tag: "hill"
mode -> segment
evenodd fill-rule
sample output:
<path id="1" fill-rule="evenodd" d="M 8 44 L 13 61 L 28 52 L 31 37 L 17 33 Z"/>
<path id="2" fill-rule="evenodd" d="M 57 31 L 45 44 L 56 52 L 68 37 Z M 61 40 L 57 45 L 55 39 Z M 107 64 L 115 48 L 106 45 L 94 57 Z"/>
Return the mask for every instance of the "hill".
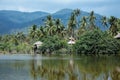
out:
<path id="1" fill-rule="evenodd" d="M 5 10 L 1 10 L 0 13 L 0 34 L 9 33 L 13 30 L 17 29 L 21 29 L 25 27 L 26 27 L 27 24 L 30 24 L 30 22 L 35 20 L 44 16 L 47 16 L 49 13 L 39 11 L 35 12 L 23 12 L 15 11 Z"/>
<path id="2" fill-rule="evenodd" d="M 45 20 L 47 15 L 50 15 L 50 13 L 43 12 L 39 11 L 35 12 L 21 12 L 17 11 L 5 10 L 1 10 L 0 13 L 0 34 L 11 33 L 11 31 L 15 30 L 19 30 L 20 28 L 20 30 L 25 28 L 28 27 L 32 26 L 34 24 L 38 25 L 42 25 L 44 24 L 44 20 Z M 51 14 L 53 18 L 57 19 L 55 18 L 57 18 L 61 19 L 62 23 L 66 26 L 72 11 L 74 10 L 71 9 L 64 9 L 60 10 L 52 14 Z M 101 20 L 102 16 L 98 14 L 95 14 L 96 18 L 97 18 L 96 20 L 96 24 L 98 27 L 99 25 L 101 29 L 104 30 L 104 26 L 103 28 L 102 25 L 98 22 Z M 81 12 L 81 13 L 79 17 L 78 16 L 78 20 L 80 20 L 80 18 L 84 16 L 88 16 L 89 14 L 88 12 L 82 11 Z"/>

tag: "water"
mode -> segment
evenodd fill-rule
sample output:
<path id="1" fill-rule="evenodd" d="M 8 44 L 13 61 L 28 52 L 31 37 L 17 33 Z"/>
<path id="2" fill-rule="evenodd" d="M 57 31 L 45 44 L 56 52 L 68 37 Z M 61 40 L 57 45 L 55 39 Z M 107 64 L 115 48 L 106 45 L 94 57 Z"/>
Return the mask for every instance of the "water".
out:
<path id="1" fill-rule="evenodd" d="M 35 56 L 29 55 L 0 55 L 0 80 L 120 80 L 120 57 L 113 56 L 105 57 L 99 57 L 87 56 L 83 57 L 78 56 L 76 57 L 70 56 L 52 57 L 44 57 L 40 55 Z"/>

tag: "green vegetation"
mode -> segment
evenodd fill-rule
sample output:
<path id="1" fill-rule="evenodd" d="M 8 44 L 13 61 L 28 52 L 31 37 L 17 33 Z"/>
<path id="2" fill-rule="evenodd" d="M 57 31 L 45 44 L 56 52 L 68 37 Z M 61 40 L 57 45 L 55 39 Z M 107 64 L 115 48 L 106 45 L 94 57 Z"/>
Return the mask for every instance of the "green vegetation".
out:
<path id="1" fill-rule="evenodd" d="M 91 54 L 95 55 L 104 54 L 117 54 L 120 49 L 120 42 L 117 42 L 119 41 L 115 39 L 106 32 L 104 32 L 98 29 L 93 29 L 95 30 L 91 30 L 86 32 L 82 35 L 80 36 L 78 40 L 74 46 L 74 49 L 75 47 L 77 53 L 80 54 L 88 54 L 86 55 Z"/>
<path id="2" fill-rule="evenodd" d="M 71 14 L 70 18 L 69 18 L 67 27 L 63 25 L 63 24 L 60 19 L 53 19 L 51 15 L 48 15 L 45 21 L 45 24 L 40 26 L 34 25 L 30 28 L 28 33 L 26 34 L 22 32 L 14 33 L 16 34 L 2 35 L 0 37 L 0 53 L 33 53 L 33 44 L 37 41 L 41 41 L 43 42 L 42 46 L 40 46 L 38 50 L 39 50 L 40 53 L 54 53 L 61 52 L 61 53 L 63 52 L 59 50 L 64 50 L 64 51 L 69 53 L 69 50 L 71 53 L 86 54 L 90 54 L 94 55 L 103 54 L 118 54 L 120 51 L 120 40 L 118 39 L 114 39 L 114 36 L 118 33 L 116 32 L 120 32 L 120 19 L 113 16 L 109 17 L 111 18 L 106 18 L 104 15 L 100 23 L 103 24 L 104 27 L 108 27 L 109 29 L 106 31 L 101 31 L 97 25 L 96 27 L 95 20 L 97 20 L 97 19 L 94 14 L 94 10 L 93 12 L 92 10 L 89 16 L 83 16 L 78 22 L 77 19 L 79 14 L 80 16 L 80 11 L 79 9 L 75 9 Z M 67 44 L 68 40 L 69 42 L 69 37 L 71 37 L 71 36 L 75 38 L 76 42 L 76 44 L 72 45 Z"/>
<path id="3" fill-rule="evenodd" d="M 43 42 L 44 44 L 39 48 L 39 52 L 40 51 L 43 53 L 47 53 L 51 54 L 51 52 L 54 52 L 58 50 L 63 48 L 67 48 L 67 44 L 65 40 L 62 40 L 62 38 L 60 38 L 57 36 L 48 36 Z"/>

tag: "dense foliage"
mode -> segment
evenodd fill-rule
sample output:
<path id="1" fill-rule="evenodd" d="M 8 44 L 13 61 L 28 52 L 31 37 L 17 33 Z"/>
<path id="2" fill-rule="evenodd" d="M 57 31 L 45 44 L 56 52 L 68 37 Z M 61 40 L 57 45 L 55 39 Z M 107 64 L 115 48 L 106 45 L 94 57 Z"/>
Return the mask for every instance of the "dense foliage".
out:
<path id="1" fill-rule="evenodd" d="M 43 45 L 38 49 L 43 53 L 45 53 L 46 52 L 51 54 L 53 52 L 63 48 L 67 48 L 67 42 L 64 40 L 63 40 L 57 36 L 51 36 L 53 37 L 50 36 L 46 38 L 43 42 Z"/>
<path id="2" fill-rule="evenodd" d="M 87 32 L 86 31 L 83 35 L 79 36 L 79 38 L 75 45 L 74 46 L 75 49 L 78 54 L 95 54 L 93 55 L 98 54 L 117 54 L 120 49 L 119 50 L 120 46 L 120 42 L 119 44 L 118 40 L 115 39 L 106 32 L 104 32 L 98 29 L 94 29 L 96 30 L 91 30 Z"/>
<path id="3" fill-rule="evenodd" d="M 33 47 L 35 42 L 39 41 L 43 42 L 42 47 L 41 45 L 38 49 L 39 52 L 44 53 L 56 53 L 60 51 L 65 51 L 65 53 L 75 53 L 75 52 L 79 54 L 115 54 L 119 53 L 120 49 L 120 41 L 116 39 L 114 39 L 114 37 L 120 30 L 120 19 L 113 16 L 112 16 L 109 18 L 103 17 L 100 22 L 104 27 L 108 27 L 109 29 L 106 31 L 101 31 L 97 25 L 96 27 L 95 20 L 97 20 L 97 19 L 94 14 L 94 10 L 93 12 L 92 10 L 89 16 L 83 16 L 78 22 L 78 15 L 80 15 L 80 11 L 81 10 L 77 9 L 73 11 L 68 21 L 67 27 L 66 25 L 65 27 L 60 19 L 55 19 L 50 15 L 48 15 L 44 21 L 45 24 L 44 25 L 36 26 L 38 25 L 33 25 L 26 34 L 22 32 L 18 32 L 14 34 L 0 35 L 0 53 L 33 53 Z M 73 37 L 76 42 L 77 43 L 70 45 L 71 44 L 67 44 L 71 36 Z M 109 22 L 109 26 L 108 24 Z"/>

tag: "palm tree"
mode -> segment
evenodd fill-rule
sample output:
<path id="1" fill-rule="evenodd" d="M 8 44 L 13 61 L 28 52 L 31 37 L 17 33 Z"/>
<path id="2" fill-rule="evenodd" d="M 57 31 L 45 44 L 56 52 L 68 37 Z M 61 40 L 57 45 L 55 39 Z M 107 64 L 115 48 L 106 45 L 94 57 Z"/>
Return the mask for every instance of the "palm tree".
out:
<path id="1" fill-rule="evenodd" d="M 73 12 L 71 14 L 70 18 L 68 22 L 68 30 L 69 36 L 73 36 L 74 38 L 74 31 L 77 26 L 79 26 L 78 22 L 77 21 L 77 17 L 79 16 L 80 12 L 80 10 L 78 9 L 77 9 L 73 10 Z"/>
<path id="2" fill-rule="evenodd" d="M 53 30 L 54 24 L 54 20 L 53 20 L 51 15 L 49 15 L 48 17 L 47 15 L 47 20 L 45 22 L 45 28 L 47 29 L 45 29 L 47 33 L 47 34 L 51 36 L 53 31 L 52 28 Z"/>
<path id="3" fill-rule="evenodd" d="M 56 31 L 57 29 L 55 25 L 54 25 L 50 27 L 48 32 L 49 32 L 50 37 L 51 36 L 56 34 Z"/>
<path id="4" fill-rule="evenodd" d="M 53 26 L 53 20 L 51 15 L 48 15 L 46 20 L 45 23 L 45 27 L 49 27 Z"/>
<path id="5" fill-rule="evenodd" d="M 15 45 L 15 46 L 19 45 L 19 41 L 18 40 L 20 39 L 17 39 L 17 35 L 11 35 L 11 41 L 9 41 Z"/>
<path id="6" fill-rule="evenodd" d="M 21 42 L 23 42 L 24 41 L 26 37 L 23 33 L 24 32 L 18 32 L 16 35 L 17 39 Z"/>
<path id="7" fill-rule="evenodd" d="M 103 26 L 108 27 L 107 20 L 106 16 L 102 16 L 102 17 L 101 21 Z"/>
<path id="8" fill-rule="evenodd" d="M 76 9 L 73 11 L 73 15 L 74 14 L 78 17 L 80 14 L 80 9 Z"/>
<path id="9" fill-rule="evenodd" d="M 40 38 L 46 36 L 47 34 L 46 33 L 48 32 L 45 32 L 45 27 L 44 26 L 40 26 L 39 31 L 38 29 L 39 34 L 38 34 Z"/>
<path id="10" fill-rule="evenodd" d="M 56 19 L 58 20 L 55 20 L 55 22 L 57 33 L 60 33 L 61 24 L 60 19 Z"/>
<path id="11" fill-rule="evenodd" d="M 87 30 L 87 19 L 84 15 L 80 22 L 81 23 L 78 31 L 78 35 L 80 35 L 82 33 Z"/>
<path id="12" fill-rule="evenodd" d="M 60 19 L 57 19 L 55 20 L 56 32 L 59 36 L 64 29 L 65 28 L 61 22 Z"/>
<path id="13" fill-rule="evenodd" d="M 91 11 L 91 12 L 88 18 L 89 20 L 89 25 L 90 29 L 92 29 L 96 28 L 95 23 L 96 17 L 94 15 L 94 11 Z"/>
<path id="14" fill-rule="evenodd" d="M 120 31 L 120 19 L 118 17 L 117 19 L 117 26 L 119 33 Z"/>
<path id="15" fill-rule="evenodd" d="M 118 30 L 117 23 L 117 18 L 116 18 L 113 16 L 111 16 L 109 20 L 110 28 L 109 29 L 112 35 L 115 36 L 116 35 Z"/>
<path id="16" fill-rule="evenodd" d="M 34 39 L 36 36 L 37 25 L 33 25 L 30 29 L 30 34 L 29 34 L 32 39 Z"/>
<path id="17" fill-rule="evenodd" d="M 8 35 L 5 35 L 3 36 L 1 41 L 5 41 L 3 42 L 6 43 L 12 38 Z"/>
<path id="18" fill-rule="evenodd" d="M 68 30 L 69 36 L 74 36 L 74 31 L 76 27 L 76 21 L 77 23 L 75 14 L 71 14 L 71 16 L 68 22 Z"/>
<path id="19" fill-rule="evenodd" d="M 80 16 L 80 9 L 75 9 L 73 12 L 74 15 L 75 13 L 76 21 L 76 27 L 78 28 L 79 27 L 78 18 L 79 14 Z"/>
<path id="20" fill-rule="evenodd" d="M 64 28 L 61 32 L 61 37 L 66 37 L 67 33 L 67 30 Z"/>

